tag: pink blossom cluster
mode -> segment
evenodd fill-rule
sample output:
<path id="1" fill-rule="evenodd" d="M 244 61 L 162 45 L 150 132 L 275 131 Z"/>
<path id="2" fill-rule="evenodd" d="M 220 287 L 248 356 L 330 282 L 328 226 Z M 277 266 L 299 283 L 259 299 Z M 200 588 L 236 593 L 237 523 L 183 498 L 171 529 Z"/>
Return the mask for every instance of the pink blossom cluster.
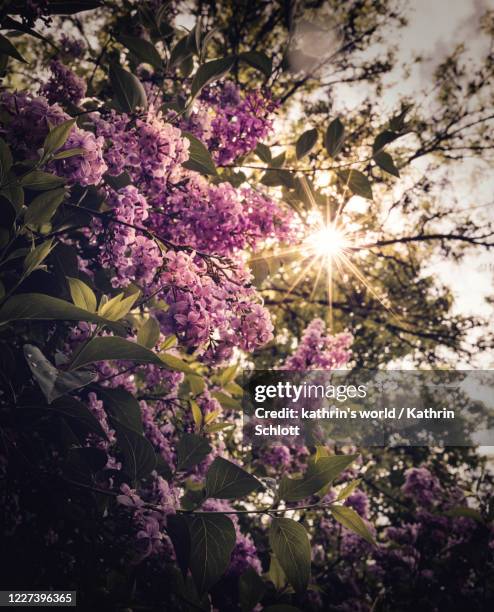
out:
<path id="1" fill-rule="evenodd" d="M 78 105 L 86 93 L 86 83 L 58 59 L 55 59 L 50 62 L 50 67 L 51 75 L 47 83 L 42 86 L 40 93 L 46 97 L 51 104 L 59 103 L 64 105 L 71 104 Z"/>
<path id="2" fill-rule="evenodd" d="M 289 370 L 300 371 L 312 369 L 323 370 L 335 370 L 344 367 L 351 357 L 350 348 L 353 339 L 350 333 L 345 332 L 335 335 L 331 335 L 326 332 L 326 327 L 324 323 L 321 319 L 314 319 L 307 327 L 302 336 L 300 343 L 294 353 L 285 362 L 283 369 Z"/>
<path id="3" fill-rule="evenodd" d="M 184 129 L 192 133 L 206 144 L 216 162 L 221 166 L 230 163 L 237 158 L 255 149 L 257 143 L 269 135 L 272 128 L 271 116 L 277 106 L 268 91 L 254 90 L 241 92 L 238 86 L 230 81 L 225 81 L 207 88 L 202 92 L 199 107 L 182 125 Z"/>
<path id="4" fill-rule="evenodd" d="M 22 92 L 17 93 L 3 92 L 0 96 L 0 109 L 2 113 L 2 135 L 17 153 L 22 157 L 29 159 L 41 149 L 45 138 L 50 128 L 58 125 L 71 118 L 56 104 L 50 104 L 45 97 L 40 96 L 36 97 Z M 62 151 L 78 148 L 83 149 L 83 153 L 63 159 L 50 162 L 48 169 L 65 178 L 71 183 L 76 183 L 86 186 L 99 184 L 107 169 L 107 165 L 103 158 L 103 138 L 95 136 L 92 132 L 80 128 L 74 125 L 65 143 L 61 148 Z"/>

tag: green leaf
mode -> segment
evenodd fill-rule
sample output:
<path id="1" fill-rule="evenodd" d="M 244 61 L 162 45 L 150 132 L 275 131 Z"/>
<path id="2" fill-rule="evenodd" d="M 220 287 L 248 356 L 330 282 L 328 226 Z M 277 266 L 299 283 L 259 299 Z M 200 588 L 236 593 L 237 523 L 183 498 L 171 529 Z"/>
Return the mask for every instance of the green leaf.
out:
<path id="1" fill-rule="evenodd" d="M 130 393 L 122 388 L 111 388 L 98 386 L 95 390 L 97 395 L 104 403 L 105 408 L 109 415 L 112 421 L 116 421 L 131 430 L 143 435 L 142 415 L 138 400 Z"/>
<path id="2" fill-rule="evenodd" d="M 35 197 L 25 212 L 24 219 L 25 224 L 30 227 L 37 227 L 49 222 L 65 198 L 65 188 L 60 188 L 54 190 L 46 191 Z"/>
<path id="3" fill-rule="evenodd" d="M 171 514 L 167 516 L 166 533 L 170 538 L 174 547 L 177 563 L 182 572 L 183 576 L 186 576 L 189 563 L 191 548 L 191 539 L 187 521 L 181 514 Z"/>
<path id="4" fill-rule="evenodd" d="M 296 156 L 298 160 L 302 159 L 306 155 L 310 153 L 316 144 L 318 139 L 318 134 L 317 129 L 313 128 L 306 131 L 298 138 L 296 145 Z"/>
<path id="5" fill-rule="evenodd" d="M 21 186 L 32 190 L 41 191 L 54 189 L 65 183 L 65 179 L 49 173 L 37 170 L 34 170 L 19 180 Z"/>
<path id="6" fill-rule="evenodd" d="M 233 499 L 245 496 L 252 492 L 263 488 L 262 483 L 256 478 L 238 466 L 220 457 L 216 457 L 208 470 L 206 477 L 206 492 L 208 497 L 220 499 Z"/>
<path id="7" fill-rule="evenodd" d="M 261 179 L 261 183 L 267 186 L 277 186 L 282 185 L 290 189 L 291 189 L 295 186 L 295 182 L 291 171 L 284 169 L 268 169 L 265 173 Z"/>
<path id="8" fill-rule="evenodd" d="M 76 148 L 67 149 L 59 152 L 54 155 L 52 159 L 55 160 L 65 159 L 71 157 L 78 155 L 83 155 L 87 152 L 84 148 L 74 147 Z"/>
<path id="9" fill-rule="evenodd" d="M 54 248 L 53 239 L 51 239 L 44 242 L 28 253 L 24 261 L 24 268 L 23 277 L 26 278 L 33 272 L 40 267 L 42 263 Z"/>
<path id="10" fill-rule="evenodd" d="M 270 545 L 276 556 L 288 580 L 298 594 L 306 590 L 310 577 L 311 551 L 310 545 L 307 533 L 305 529 L 300 523 L 288 518 L 273 518 L 269 533 L 269 539 Z"/>
<path id="11" fill-rule="evenodd" d="M 190 400 L 190 403 L 193 419 L 195 426 L 196 431 L 199 431 L 202 425 L 203 420 L 203 416 L 200 408 L 198 404 L 195 400 Z"/>
<path id="12" fill-rule="evenodd" d="M 70 119 L 52 128 L 44 140 L 43 149 L 46 154 L 49 154 L 54 152 L 61 148 L 65 143 L 76 121 L 75 119 Z"/>
<path id="13" fill-rule="evenodd" d="M 158 70 L 162 68 L 163 63 L 161 57 L 156 48 L 152 43 L 142 38 L 122 34 L 117 37 L 117 40 L 130 50 L 140 60 L 151 65 Z"/>
<path id="14" fill-rule="evenodd" d="M 132 184 L 132 180 L 130 176 L 127 172 L 123 172 L 117 176 L 113 176 L 107 173 L 103 177 L 106 183 L 111 187 L 116 190 L 118 190 L 122 188 Z"/>
<path id="15" fill-rule="evenodd" d="M 146 320 L 143 325 L 141 325 L 138 331 L 137 338 L 137 342 L 142 345 L 150 349 L 155 347 L 160 337 L 160 327 L 158 322 L 155 317 L 149 316 Z"/>
<path id="16" fill-rule="evenodd" d="M 216 433 L 220 431 L 223 431 L 227 429 L 232 429 L 234 428 L 234 424 L 230 423 L 214 423 L 206 426 L 204 429 L 207 433 Z"/>
<path id="17" fill-rule="evenodd" d="M 372 545 L 376 545 L 375 539 L 362 519 L 356 511 L 349 507 L 345 506 L 339 506 L 333 505 L 330 509 L 335 520 L 364 539 Z"/>
<path id="18" fill-rule="evenodd" d="M 331 157 L 335 157 L 341 150 L 343 146 L 345 138 L 345 129 L 342 123 L 339 118 L 335 118 L 329 125 L 326 132 L 325 137 L 325 146 L 328 152 Z"/>
<path id="19" fill-rule="evenodd" d="M 212 158 L 208 150 L 202 142 L 193 135 L 187 132 L 182 132 L 182 136 L 189 140 L 189 159 L 182 164 L 185 168 L 207 175 L 217 175 L 216 167 Z"/>
<path id="20" fill-rule="evenodd" d="M 140 294 L 140 292 L 138 291 L 125 298 L 123 293 L 121 293 L 100 306 L 98 310 L 99 315 L 109 320 L 117 321 L 126 316 L 134 305 Z"/>
<path id="21" fill-rule="evenodd" d="M 29 367 L 34 377 L 38 383 L 48 403 L 52 402 L 59 397 L 89 384 L 95 379 L 96 374 L 92 372 L 64 372 L 57 369 L 43 354 L 40 349 L 32 345 L 26 344 L 24 347 L 24 354 Z"/>
<path id="22" fill-rule="evenodd" d="M 463 517 L 472 519 L 480 523 L 485 523 L 481 513 L 477 510 L 466 506 L 459 506 L 453 508 L 443 513 L 447 516 L 452 517 Z"/>
<path id="23" fill-rule="evenodd" d="M 353 194 L 372 200 L 373 197 L 371 185 L 367 177 L 361 172 L 357 170 L 347 170 L 342 170 L 337 173 L 340 180 L 351 190 Z"/>
<path id="24" fill-rule="evenodd" d="M 192 56 L 192 52 L 189 45 L 189 38 L 187 34 L 181 38 L 173 48 L 171 52 L 170 57 L 169 64 L 171 68 L 177 67 L 181 64 L 186 60 Z"/>
<path id="25" fill-rule="evenodd" d="M 266 145 L 262 143 L 258 143 L 256 147 L 255 152 L 260 159 L 267 164 L 270 164 L 272 160 L 272 156 L 270 148 Z"/>
<path id="26" fill-rule="evenodd" d="M 264 582 L 257 572 L 250 566 L 239 578 L 239 598 L 242 612 L 250 612 L 262 598 L 266 590 L 266 586 Z"/>
<path id="27" fill-rule="evenodd" d="M 394 162 L 391 155 L 389 153 L 382 151 L 374 154 L 373 158 L 378 166 L 383 170 L 392 175 L 396 177 L 400 177 L 399 171 Z"/>
<path id="28" fill-rule="evenodd" d="M 241 409 L 241 405 L 240 401 L 220 391 L 212 392 L 212 396 L 219 401 L 224 408 L 229 409 L 237 410 Z"/>
<path id="29" fill-rule="evenodd" d="M 373 146 L 373 153 L 375 154 L 379 152 L 388 144 L 400 137 L 400 134 L 389 130 L 385 130 L 378 134 L 374 141 Z"/>
<path id="30" fill-rule="evenodd" d="M 60 414 L 69 419 L 69 422 L 73 422 L 73 427 L 82 427 L 83 432 L 93 433 L 104 439 L 108 439 L 98 420 L 83 403 L 72 397 L 66 395 L 53 401 L 49 406 L 50 410 Z"/>
<path id="31" fill-rule="evenodd" d="M 243 60 L 251 66 L 256 69 L 264 73 L 266 77 L 270 78 L 272 71 L 272 60 L 265 54 L 261 52 L 253 51 L 248 52 L 244 52 L 239 55 L 239 58 Z"/>
<path id="32" fill-rule="evenodd" d="M 21 55 L 10 41 L 9 39 L 4 36 L 0 34 L 0 54 L 4 54 L 24 63 L 28 63 Z"/>
<path id="33" fill-rule="evenodd" d="M 8 177 L 8 174 L 13 163 L 13 160 L 10 148 L 4 140 L 0 137 L 0 184 L 3 184 L 4 180 Z"/>
<path id="34" fill-rule="evenodd" d="M 156 455 L 153 446 L 144 436 L 129 428 L 123 425 L 118 420 L 114 419 L 111 421 L 116 433 L 117 443 L 123 455 L 122 468 L 125 474 L 129 476 L 132 482 L 136 482 L 148 476 L 156 468 Z"/>
<path id="35" fill-rule="evenodd" d="M 222 370 L 218 377 L 219 384 L 224 387 L 234 380 L 238 372 L 238 365 L 235 364 L 227 367 Z"/>
<path id="36" fill-rule="evenodd" d="M 203 437 L 194 434 L 184 433 L 180 439 L 177 448 L 177 469 L 182 471 L 191 469 L 192 468 L 199 463 L 210 453 L 212 449 L 207 440 Z"/>
<path id="37" fill-rule="evenodd" d="M 0 195 L 6 198 L 11 204 L 17 216 L 21 210 L 24 203 L 24 191 L 15 177 L 11 171 L 7 177 L 8 183 L 4 185 L 0 191 Z"/>
<path id="38" fill-rule="evenodd" d="M 191 90 L 192 100 L 196 97 L 204 87 L 226 75 L 231 69 L 234 63 L 234 59 L 231 57 L 227 57 L 215 60 L 214 60 L 201 65 L 196 72 L 192 81 Z"/>
<path id="39" fill-rule="evenodd" d="M 198 515 L 188 519 L 188 523 L 191 540 L 191 548 L 192 553 L 189 564 L 193 579 L 199 594 L 206 592 L 215 584 L 228 568 L 231 556 L 236 540 L 235 529 L 231 520 L 226 516 L 222 514 L 211 513 Z"/>
<path id="40" fill-rule="evenodd" d="M 206 385 L 204 379 L 199 375 L 189 374 L 185 376 L 185 381 L 188 385 L 191 393 L 195 396 L 200 394 L 204 392 Z"/>
<path id="41" fill-rule="evenodd" d="M 110 68 L 110 79 L 115 95 L 116 101 L 121 111 L 128 113 L 133 111 L 137 108 L 147 108 L 147 98 L 145 90 L 142 84 L 136 76 L 125 70 L 117 64 L 112 64 Z"/>
<path id="42" fill-rule="evenodd" d="M 279 497 L 287 501 L 299 501 L 313 495 L 330 483 L 357 458 L 358 455 L 334 455 L 329 457 L 321 457 L 316 461 L 311 461 L 305 474 L 302 478 L 294 479 L 284 476 L 281 481 L 278 493 Z"/>
<path id="43" fill-rule="evenodd" d="M 95 295 L 91 288 L 82 281 L 76 278 L 71 277 L 67 277 L 68 282 L 72 299 L 75 305 L 91 312 L 95 312 L 97 303 Z"/>
<path id="44" fill-rule="evenodd" d="M 120 325 L 113 324 L 99 316 L 77 307 L 69 302 L 43 294 L 35 293 L 25 293 L 12 296 L 0 309 L 0 324 L 18 320 L 55 320 L 78 321 L 87 321 L 106 325 L 118 330 L 122 329 Z"/>
<path id="45" fill-rule="evenodd" d="M 283 589 L 286 586 L 287 582 L 285 574 L 278 560 L 274 554 L 271 553 L 269 570 L 267 576 L 268 580 L 272 582 L 276 590 L 279 591 Z"/>
<path id="46" fill-rule="evenodd" d="M 339 493 L 336 499 L 336 501 L 341 501 L 345 499 L 351 495 L 358 487 L 362 481 L 359 479 L 356 480 L 351 482 L 342 489 Z"/>
<path id="47" fill-rule="evenodd" d="M 188 374 L 197 376 L 197 372 L 196 372 L 190 367 L 181 359 L 169 353 L 160 353 L 159 357 L 163 364 L 164 364 L 170 369 Z"/>
<path id="48" fill-rule="evenodd" d="M 139 363 L 152 363 L 156 365 L 163 365 L 162 360 L 154 353 L 148 349 L 136 343 L 120 337 L 108 337 L 96 337 L 89 341 L 76 356 L 71 365 L 71 369 L 77 369 L 95 362 L 110 360 L 120 360 L 133 361 Z"/>

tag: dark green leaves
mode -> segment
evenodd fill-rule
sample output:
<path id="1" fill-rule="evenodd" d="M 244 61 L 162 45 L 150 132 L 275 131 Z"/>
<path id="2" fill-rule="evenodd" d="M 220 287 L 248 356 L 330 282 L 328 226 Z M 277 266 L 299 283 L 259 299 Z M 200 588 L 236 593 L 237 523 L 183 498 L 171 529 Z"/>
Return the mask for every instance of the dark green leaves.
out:
<path id="1" fill-rule="evenodd" d="M 56 188 L 65 183 L 65 179 L 49 173 L 37 170 L 34 170 L 20 180 L 20 185 L 31 190 L 40 191 L 48 190 Z"/>
<path id="2" fill-rule="evenodd" d="M 272 522 L 269 534 L 269 539 L 270 545 L 288 580 L 297 593 L 303 592 L 307 587 L 310 575 L 311 550 L 307 533 L 304 527 L 300 524 L 289 518 L 274 518 Z"/>
<path id="3" fill-rule="evenodd" d="M 125 70 L 117 64 L 113 64 L 110 68 L 110 79 L 115 96 L 115 100 L 120 110 L 124 112 L 131 112 L 137 108 L 147 108 L 147 97 L 143 86 L 137 77 Z"/>
<path id="4" fill-rule="evenodd" d="M 179 514 L 172 514 L 167 516 L 167 522 L 166 531 L 171 540 L 174 547 L 177 562 L 184 576 L 187 574 L 190 556 L 190 548 L 191 544 L 190 539 L 190 534 L 186 517 Z"/>
<path id="5" fill-rule="evenodd" d="M 126 47 L 140 60 L 151 65 L 158 70 L 162 68 L 162 60 L 155 46 L 150 42 L 142 38 L 120 34 L 117 39 Z"/>
<path id="6" fill-rule="evenodd" d="M 182 164 L 185 168 L 207 175 L 216 175 L 217 171 L 213 160 L 208 150 L 202 142 L 193 135 L 188 132 L 182 132 L 182 135 L 189 140 L 189 159 Z"/>
<path id="7" fill-rule="evenodd" d="M 333 516 L 338 522 L 364 539 L 372 545 L 376 544 L 373 536 L 364 522 L 357 512 L 351 508 L 346 506 L 339 506 L 333 505 L 331 508 L 331 512 Z"/>
<path id="8" fill-rule="evenodd" d="M 116 432 L 117 442 L 122 454 L 122 469 L 130 478 L 134 482 L 146 477 L 156 468 L 156 454 L 152 445 L 144 436 L 133 430 L 123 425 L 114 418 L 111 422 Z"/>
<path id="9" fill-rule="evenodd" d="M 160 355 L 160 359 L 164 365 L 173 370 L 178 371 L 197 376 L 197 373 L 191 368 L 181 359 L 169 353 L 163 353 Z M 167 339 L 173 338 L 173 336 Z"/>
<path id="10" fill-rule="evenodd" d="M 256 147 L 255 152 L 262 161 L 268 164 L 270 164 L 272 160 L 272 156 L 270 148 L 266 145 L 262 143 L 258 143 Z"/>
<path id="11" fill-rule="evenodd" d="M 390 174 L 394 176 L 399 177 L 400 176 L 399 171 L 396 166 L 390 154 L 381 150 L 380 152 L 374 155 L 374 159 L 376 163 L 381 169 Z"/>
<path id="12" fill-rule="evenodd" d="M 45 154 L 52 154 L 64 145 L 75 123 L 75 118 L 64 122 L 51 129 L 47 135 L 44 142 L 43 147 Z"/>
<path id="13" fill-rule="evenodd" d="M 79 321 L 88 321 L 103 324 L 120 329 L 120 326 L 113 324 L 99 316 L 77 307 L 69 302 L 43 294 L 35 293 L 25 293 L 16 295 L 10 298 L 3 306 L 0 310 L 0 324 L 11 321 L 22 320 L 56 320 Z"/>
<path id="14" fill-rule="evenodd" d="M 328 152 L 331 157 L 335 157 L 342 149 L 345 137 L 345 129 L 339 118 L 335 118 L 329 125 L 326 132 L 325 137 L 325 146 Z"/>
<path id="15" fill-rule="evenodd" d="M 339 179 L 350 189 L 353 194 L 372 200 L 373 197 L 371 185 L 367 177 L 361 172 L 357 170 L 352 170 L 346 169 L 338 172 Z"/>
<path id="16" fill-rule="evenodd" d="M 210 467 L 206 475 L 206 492 L 208 497 L 223 499 L 233 499 L 245 496 L 254 491 L 262 488 L 261 482 L 256 478 L 238 466 L 220 457 L 216 457 Z"/>
<path id="17" fill-rule="evenodd" d="M 87 437 L 87 433 L 93 433 L 104 439 L 107 437 L 99 422 L 96 418 L 90 411 L 86 405 L 72 397 L 68 396 L 64 396 L 53 401 L 50 405 L 50 410 L 62 415 L 67 419 L 73 430 L 82 430 L 84 437 Z"/>
<path id="18" fill-rule="evenodd" d="M 92 372 L 64 372 L 57 369 L 42 353 L 37 347 L 28 344 L 24 346 L 24 353 L 31 372 L 38 383 L 48 403 L 65 394 L 89 384 L 95 379 L 96 374 Z"/>
<path id="19" fill-rule="evenodd" d="M 4 54 L 14 58 L 24 63 L 28 63 L 26 61 L 20 54 L 8 38 L 0 34 L 0 54 Z"/>
<path id="20" fill-rule="evenodd" d="M 50 253 L 54 247 L 53 242 L 53 238 L 42 243 L 37 246 L 26 255 L 24 262 L 24 270 L 23 277 L 26 278 L 33 272 L 40 267 L 43 262 Z"/>
<path id="21" fill-rule="evenodd" d="M 266 589 L 266 586 L 263 580 L 253 568 L 249 567 L 239 578 L 239 596 L 242 612 L 250 612 L 262 598 Z"/>
<path id="22" fill-rule="evenodd" d="M 297 141 L 296 146 L 296 155 L 298 160 L 302 159 L 306 155 L 310 153 L 316 144 L 318 137 L 318 131 L 314 128 L 306 131 L 301 135 Z"/>
<path id="23" fill-rule="evenodd" d="M 255 51 L 251 51 L 239 54 L 239 59 L 243 60 L 251 66 L 256 69 L 262 71 L 267 78 L 271 77 L 272 70 L 272 60 L 263 53 Z"/>
<path id="24" fill-rule="evenodd" d="M 356 459 L 357 455 L 335 455 L 328 457 L 322 457 L 315 461 L 311 461 L 305 474 L 302 478 L 294 479 L 284 476 L 281 481 L 278 493 L 279 497 L 287 501 L 298 501 L 306 498 L 316 493 L 331 482 Z"/>
<path id="25" fill-rule="evenodd" d="M 49 222 L 63 201 L 65 196 L 65 192 L 64 188 L 57 189 L 46 191 L 35 197 L 27 209 L 24 218 L 25 224 L 32 228 L 33 227 L 37 227 Z"/>
<path id="26" fill-rule="evenodd" d="M 190 568 L 195 585 L 200 594 L 208 590 L 221 577 L 228 567 L 236 539 L 235 530 L 231 520 L 225 514 L 200 514 L 188 520 L 191 539 L 191 549 Z"/>
<path id="27" fill-rule="evenodd" d="M 96 387 L 96 392 L 97 396 L 104 401 L 105 409 L 111 418 L 112 422 L 116 421 L 122 425 L 141 434 L 143 433 L 142 418 L 141 410 L 137 399 L 123 388 Z"/>
<path id="28" fill-rule="evenodd" d="M 381 151 L 388 144 L 400 137 L 400 134 L 389 130 L 385 130 L 378 134 L 378 135 L 375 139 L 373 146 L 373 153 L 375 154 Z"/>
<path id="29" fill-rule="evenodd" d="M 152 363 L 158 365 L 163 365 L 163 363 L 157 355 L 148 349 L 134 342 L 118 337 L 111 337 L 97 337 L 88 342 L 76 356 L 71 365 L 71 369 L 76 369 L 95 362 L 110 360 L 127 360 L 139 363 Z"/>
<path id="30" fill-rule="evenodd" d="M 75 305 L 80 308 L 87 310 L 90 312 L 95 312 L 97 304 L 96 297 L 91 288 L 83 282 L 77 278 L 67 277 L 68 282 L 72 299 Z"/>
<path id="31" fill-rule="evenodd" d="M 205 86 L 219 79 L 227 74 L 232 68 L 234 61 L 233 57 L 226 57 L 220 59 L 214 60 L 206 63 L 200 66 L 194 76 L 191 87 L 191 93 L 193 100 Z"/>
<path id="32" fill-rule="evenodd" d="M 202 461 L 211 451 L 211 447 L 206 439 L 200 436 L 194 434 L 184 433 L 179 441 L 177 449 L 177 470 L 189 470 Z"/>
<path id="33" fill-rule="evenodd" d="M 150 316 L 141 326 L 138 331 L 137 338 L 137 342 L 142 345 L 150 349 L 152 349 L 157 343 L 159 339 L 160 335 L 160 327 L 158 321 L 154 317 Z"/>

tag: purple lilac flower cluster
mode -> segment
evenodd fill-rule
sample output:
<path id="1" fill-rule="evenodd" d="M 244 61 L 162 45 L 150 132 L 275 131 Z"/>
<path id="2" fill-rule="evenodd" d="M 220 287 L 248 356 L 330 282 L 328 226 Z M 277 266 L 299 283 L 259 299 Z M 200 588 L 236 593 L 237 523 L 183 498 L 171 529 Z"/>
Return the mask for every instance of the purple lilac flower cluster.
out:
<path id="1" fill-rule="evenodd" d="M 199 107 L 189 118 L 183 122 L 183 128 L 192 133 L 206 144 L 218 165 L 225 165 L 255 149 L 257 143 L 265 138 L 270 132 L 272 128 L 271 116 L 277 107 L 269 92 L 257 90 L 241 92 L 237 85 L 230 81 L 226 81 L 219 84 L 206 88 L 201 95 Z"/>
<path id="2" fill-rule="evenodd" d="M 50 104 L 61 104 L 65 105 L 70 104 L 78 105 L 86 93 L 86 85 L 84 80 L 79 77 L 59 60 L 55 59 L 50 62 L 51 77 L 46 84 L 42 86 L 40 93 L 46 97 Z"/>
<path id="3" fill-rule="evenodd" d="M 50 128 L 66 121 L 71 118 L 56 104 L 50 105 L 45 97 L 40 96 L 34 97 L 25 93 L 17 93 L 3 92 L 0 96 L 0 109 L 3 113 L 2 134 L 15 151 L 23 158 L 30 159 L 34 152 L 39 151 Z M 82 149 L 83 153 L 68 158 L 50 162 L 48 169 L 68 179 L 70 183 L 78 183 L 85 186 L 99 184 L 108 167 L 103 158 L 103 138 L 95 136 L 92 132 L 74 126 L 61 150 L 68 150 L 76 148 Z"/>
<path id="4" fill-rule="evenodd" d="M 86 50 L 86 45 L 84 41 L 70 36 L 62 32 L 59 42 L 59 47 L 62 53 L 73 58 L 79 58 L 83 55 Z"/>

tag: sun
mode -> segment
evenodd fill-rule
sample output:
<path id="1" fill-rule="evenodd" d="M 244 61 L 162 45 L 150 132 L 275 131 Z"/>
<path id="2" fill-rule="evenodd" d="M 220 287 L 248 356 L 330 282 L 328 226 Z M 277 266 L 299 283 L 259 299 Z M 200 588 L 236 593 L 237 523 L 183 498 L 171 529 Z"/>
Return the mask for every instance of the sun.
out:
<path id="1" fill-rule="evenodd" d="M 329 258 L 336 257 L 344 251 L 345 247 L 350 246 L 347 238 L 342 230 L 332 225 L 326 225 L 309 234 L 305 241 L 308 248 L 315 255 Z"/>

